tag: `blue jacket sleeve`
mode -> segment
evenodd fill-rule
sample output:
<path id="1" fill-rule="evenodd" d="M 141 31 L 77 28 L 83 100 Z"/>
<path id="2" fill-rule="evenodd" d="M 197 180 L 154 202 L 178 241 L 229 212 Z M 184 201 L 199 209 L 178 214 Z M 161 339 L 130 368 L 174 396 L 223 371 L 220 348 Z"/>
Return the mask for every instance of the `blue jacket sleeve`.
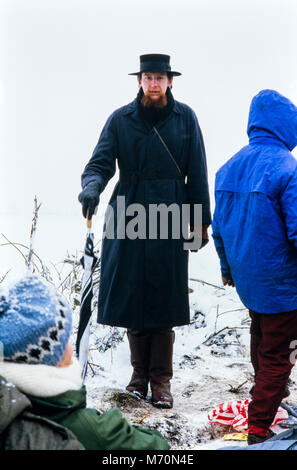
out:
<path id="1" fill-rule="evenodd" d="M 286 229 L 288 239 L 293 245 L 297 250 L 297 167 L 294 172 L 290 178 L 285 188 L 282 193 L 280 200 L 281 210 L 283 217 Z"/>
<path id="2" fill-rule="evenodd" d="M 194 227 L 193 212 L 193 204 L 202 204 L 202 225 L 208 225 L 211 223 L 210 200 L 209 193 L 207 165 L 203 138 L 196 115 L 192 110 L 192 123 L 190 149 L 187 172 L 187 182 L 186 186 L 187 196 L 187 201 L 190 205 L 191 209 L 191 216 L 190 223 L 191 231 Z"/>
<path id="3" fill-rule="evenodd" d="M 94 150 L 91 158 L 85 168 L 81 178 L 82 187 L 84 188 L 89 182 L 95 180 L 99 182 L 100 186 L 100 193 L 102 192 L 110 179 L 114 176 L 116 168 L 116 159 L 118 155 L 118 145 L 115 125 L 114 122 L 114 114 L 112 114 L 107 121 L 103 129 L 98 142 Z"/>
<path id="4" fill-rule="evenodd" d="M 229 265 L 227 259 L 226 255 L 222 238 L 220 232 L 218 220 L 217 208 L 216 206 L 215 211 L 213 217 L 212 225 L 212 229 L 213 231 L 212 236 L 214 240 L 215 247 L 220 260 L 221 272 L 223 276 L 230 275 L 231 273 Z"/>

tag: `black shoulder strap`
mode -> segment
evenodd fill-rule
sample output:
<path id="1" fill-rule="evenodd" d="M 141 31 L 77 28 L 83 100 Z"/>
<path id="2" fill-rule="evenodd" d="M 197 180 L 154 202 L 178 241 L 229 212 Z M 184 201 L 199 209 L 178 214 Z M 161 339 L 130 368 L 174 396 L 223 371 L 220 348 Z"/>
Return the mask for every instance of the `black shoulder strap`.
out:
<path id="1" fill-rule="evenodd" d="M 170 156 L 176 167 L 177 168 L 180 175 L 183 179 L 183 176 L 180 168 L 172 154 L 166 144 L 158 131 L 154 125 L 153 128 L 154 130 L 167 152 Z"/>

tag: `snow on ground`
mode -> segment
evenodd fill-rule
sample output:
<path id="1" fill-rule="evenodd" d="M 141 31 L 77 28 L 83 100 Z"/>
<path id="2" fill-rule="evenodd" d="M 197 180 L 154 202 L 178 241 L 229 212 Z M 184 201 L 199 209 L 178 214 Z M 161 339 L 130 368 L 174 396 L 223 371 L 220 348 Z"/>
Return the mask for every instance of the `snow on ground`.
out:
<path id="1" fill-rule="evenodd" d="M 250 397 L 248 393 L 252 385 L 252 369 L 249 357 L 249 319 L 248 312 L 241 303 L 234 289 L 230 287 L 220 288 L 190 280 L 189 287 L 194 291 L 190 294 L 191 308 L 191 324 L 186 326 L 175 328 L 176 336 L 174 350 L 174 376 L 171 382 L 174 399 L 174 408 L 161 411 L 151 405 L 149 395 L 147 400 L 138 400 L 126 392 L 125 388 L 130 379 L 132 371 L 130 364 L 129 350 L 125 329 L 107 327 L 93 323 L 92 328 L 90 354 L 90 365 L 86 381 L 88 393 L 88 406 L 105 411 L 117 405 L 130 423 L 158 429 L 169 441 L 172 449 L 216 449 L 228 446 L 246 446 L 246 441 L 223 441 L 223 435 L 236 431 L 230 427 L 226 428 L 208 421 L 208 413 L 222 402 L 233 400 L 244 400 Z M 291 394 L 287 401 L 291 405 L 297 404 L 297 393 L 294 389 L 294 372 L 293 370 Z M 239 391 L 235 393 L 230 390 L 238 387 Z"/>
<path id="2" fill-rule="evenodd" d="M 145 400 L 138 400 L 126 392 L 125 388 L 131 378 L 132 368 L 130 364 L 129 348 L 125 329 L 105 326 L 96 324 L 96 305 L 98 282 L 95 282 L 94 309 L 91 331 L 88 375 L 86 379 L 88 406 L 104 411 L 117 406 L 130 423 L 158 429 L 170 443 L 172 449 L 192 450 L 215 449 L 230 446 L 246 446 L 246 441 L 224 441 L 223 436 L 235 430 L 208 422 L 208 413 L 223 402 L 234 400 L 244 400 L 250 397 L 248 393 L 253 381 L 249 353 L 249 316 L 234 289 L 230 287 L 223 288 L 218 280 L 219 264 L 211 239 L 208 247 L 200 252 L 198 256 L 190 256 L 189 277 L 207 282 L 189 280 L 191 313 L 191 325 L 175 328 L 174 363 L 174 376 L 171 382 L 174 399 L 174 408 L 161 411 L 150 404 L 150 396 Z M 55 283 L 56 287 L 61 288 L 61 279 L 65 279 L 66 290 L 61 289 L 74 307 L 74 325 L 72 342 L 75 347 L 79 310 L 81 272 L 78 267 L 64 262 Z M 291 374 L 291 395 L 285 400 L 294 407 L 297 403 L 297 367 Z M 14 269 L 1 285 L 14 279 L 16 274 Z M 67 256 L 70 260 L 80 258 L 81 254 L 74 256 Z M 239 388 L 238 393 L 230 390 Z M 56 272 L 52 270 L 53 278 Z M 279 427 L 278 431 L 284 430 Z M 67 265 L 69 272 L 67 276 Z"/>

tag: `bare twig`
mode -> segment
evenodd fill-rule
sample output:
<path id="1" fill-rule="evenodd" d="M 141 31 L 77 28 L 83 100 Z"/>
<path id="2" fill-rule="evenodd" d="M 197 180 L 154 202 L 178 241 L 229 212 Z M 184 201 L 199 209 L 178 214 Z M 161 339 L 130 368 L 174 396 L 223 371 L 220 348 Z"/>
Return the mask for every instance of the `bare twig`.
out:
<path id="1" fill-rule="evenodd" d="M 71 279 L 72 274 L 73 276 L 73 270 L 70 272 L 69 272 L 62 282 L 59 284 L 58 289 L 62 288 L 62 291 L 64 287 L 65 289 L 65 286 L 63 287 L 64 284 L 66 284 L 66 281 L 70 281 Z"/>
<path id="2" fill-rule="evenodd" d="M 25 261 L 25 263 L 27 263 L 27 259 L 25 254 L 17 247 L 20 247 L 25 248 L 27 251 L 30 248 L 25 245 L 20 243 L 11 242 L 3 233 L 1 235 L 6 239 L 8 243 L 6 243 L 0 244 L 0 246 L 11 246 L 13 247 L 21 254 Z M 42 267 L 43 265 L 42 261 L 40 258 L 34 251 L 33 254 L 36 258 L 37 258 L 41 265 Z M 35 269 L 39 272 L 38 266 L 32 261 L 32 263 Z"/>
<path id="3" fill-rule="evenodd" d="M 14 247 L 19 246 L 24 248 L 28 250 L 29 250 L 29 247 L 23 244 L 19 243 L 14 243 L 10 242 L 6 244 L 2 244 L 1 246 L 10 245 L 8 244 L 13 244 Z M 42 267 L 43 263 L 40 257 L 34 252 L 31 254 L 36 257 L 39 262 L 40 262 L 40 263 Z M 7 241 L 8 239 L 2 234 Z"/>
<path id="4" fill-rule="evenodd" d="M 23 253 L 18 247 L 19 246 L 25 247 L 27 250 L 28 248 L 21 244 L 12 242 L 2 233 L 1 234 L 5 239 L 8 243 L 6 244 L 1 244 L 0 246 L 4 246 L 9 245 L 13 246 L 21 255 L 24 259 L 26 262 L 26 257 Z"/>
<path id="5" fill-rule="evenodd" d="M 241 311 L 247 310 L 247 308 L 241 308 L 232 310 L 225 311 L 220 313 L 219 316 L 224 314 L 232 312 Z"/>
<path id="6" fill-rule="evenodd" d="M 203 285 L 205 284 L 213 287 L 218 289 L 225 290 L 225 288 L 223 287 L 218 286 L 207 282 L 205 281 L 193 278 L 188 279 L 191 281 L 199 282 L 203 284 Z"/>
<path id="7" fill-rule="evenodd" d="M 60 273 L 53 262 L 50 262 L 50 263 L 53 267 L 55 271 L 56 272 L 59 279 L 60 281 L 61 279 L 61 274 Z"/>
<path id="8" fill-rule="evenodd" d="M 217 326 L 217 322 L 219 314 L 218 311 L 219 313 L 219 304 L 217 304 L 216 318 L 215 322 L 215 326 L 214 330 L 216 333 Z"/>
<path id="9" fill-rule="evenodd" d="M 223 328 L 217 332 L 215 332 L 208 337 L 203 343 L 204 344 L 205 344 L 211 339 L 226 329 L 230 329 L 231 328 L 227 326 Z"/>
<path id="10" fill-rule="evenodd" d="M 228 330 L 245 329 L 249 329 L 249 327 L 238 327 L 240 326 L 232 327 L 227 326 L 216 332 L 214 333 L 209 336 L 202 344 L 205 344 L 214 337 L 219 334 L 223 331 L 227 329 Z"/>
<path id="11" fill-rule="evenodd" d="M 33 266 L 33 268 L 50 282 L 52 282 L 49 269 L 46 267 L 40 257 L 33 251 L 32 252 L 32 258 L 31 262 Z M 24 259 L 26 266 L 27 264 L 27 259 L 26 255 L 18 247 L 26 248 L 24 249 L 29 250 L 29 248 L 25 245 L 20 243 L 16 243 L 12 242 L 2 233 L 1 235 L 3 236 L 8 243 L 6 243 L 0 244 L 0 246 L 11 246 L 15 248 L 21 255 Z M 38 267 L 38 266 L 33 260 L 33 256 L 36 257 L 40 264 L 41 268 Z"/>
<path id="12" fill-rule="evenodd" d="M 89 362 L 87 363 L 91 366 L 97 367 L 102 370 L 102 366 L 101 366 L 98 364 Z M 95 350 L 97 351 L 97 349 L 92 349 Z M 91 352 L 91 349 L 90 350 Z"/>
<path id="13" fill-rule="evenodd" d="M 249 316 L 245 318 L 244 318 L 241 323 L 244 324 L 249 324 L 251 322 L 251 318 Z"/>
<path id="14" fill-rule="evenodd" d="M 2 283 L 5 279 L 8 274 L 11 270 L 10 268 L 0 279 L 0 283 Z"/>
<path id="15" fill-rule="evenodd" d="M 152 406 L 145 415 L 138 421 L 137 420 L 137 424 L 141 424 L 141 422 L 143 422 L 145 418 L 149 415 L 153 408 Z"/>
<path id="16" fill-rule="evenodd" d="M 239 393 L 241 387 L 249 381 L 247 380 L 246 380 L 238 386 L 237 387 L 233 387 L 233 386 L 229 384 L 230 388 L 229 391 L 233 393 Z"/>
<path id="17" fill-rule="evenodd" d="M 65 258 L 63 262 L 63 264 L 71 264 L 76 266 L 80 266 L 81 264 L 79 260 L 75 259 L 73 259 Z"/>
<path id="18" fill-rule="evenodd" d="M 88 362 L 88 366 L 89 366 L 93 374 L 93 378 L 95 375 L 95 373 L 91 363 Z"/>
<path id="19" fill-rule="evenodd" d="M 27 266 L 30 271 L 31 268 L 34 242 L 37 225 L 38 214 L 41 204 L 38 205 L 37 201 L 37 197 L 35 195 L 34 202 L 34 209 L 32 222 L 30 236 L 30 244 L 28 256 L 26 262 Z"/>

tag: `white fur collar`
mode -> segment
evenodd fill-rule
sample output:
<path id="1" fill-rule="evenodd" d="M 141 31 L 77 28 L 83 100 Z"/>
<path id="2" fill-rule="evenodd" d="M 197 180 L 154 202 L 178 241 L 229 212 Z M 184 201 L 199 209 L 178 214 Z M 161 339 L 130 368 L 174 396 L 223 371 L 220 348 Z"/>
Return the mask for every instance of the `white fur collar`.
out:
<path id="1" fill-rule="evenodd" d="M 0 361 L 0 374 L 8 381 L 12 383 L 21 391 L 27 394 L 38 397 L 48 397 L 58 395 L 70 390 L 79 390 L 82 386 L 82 382 L 79 363 L 76 358 L 73 358 L 73 363 L 67 367 L 57 367 L 39 364 L 33 365 L 13 363 Z"/>

